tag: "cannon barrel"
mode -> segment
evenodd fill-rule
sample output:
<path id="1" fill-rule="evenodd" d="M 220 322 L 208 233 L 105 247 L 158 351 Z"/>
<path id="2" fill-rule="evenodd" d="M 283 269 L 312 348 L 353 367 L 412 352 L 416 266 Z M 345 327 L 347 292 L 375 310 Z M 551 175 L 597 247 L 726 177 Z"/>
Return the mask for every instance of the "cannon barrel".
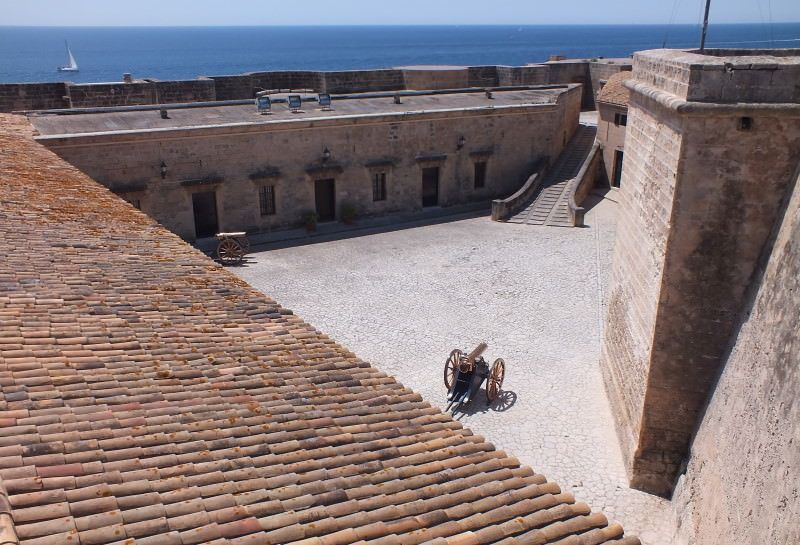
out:
<path id="1" fill-rule="evenodd" d="M 474 363 L 476 359 L 482 355 L 484 351 L 488 348 L 488 344 L 485 342 L 481 342 L 467 357 L 467 362 Z"/>

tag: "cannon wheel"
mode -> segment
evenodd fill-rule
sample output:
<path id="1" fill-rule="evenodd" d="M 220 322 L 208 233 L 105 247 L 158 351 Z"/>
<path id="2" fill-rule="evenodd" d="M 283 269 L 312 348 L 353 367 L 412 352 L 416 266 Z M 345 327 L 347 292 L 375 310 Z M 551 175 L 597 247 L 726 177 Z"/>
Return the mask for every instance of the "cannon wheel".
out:
<path id="1" fill-rule="evenodd" d="M 497 397 L 502 388 L 505 372 L 505 364 L 503 359 L 498 358 L 494 363 L 487 381 L 486 394 L 489 403 L 493 402 Z"/>
<path id="2" fill-rule="evenodd" d="M 462 350 L 454 349 L 450 354 L 446 362 L 444 369 L 444 383 L 449 392 L 451 388 L 454 380 L 457 367 L 463 355 Z"/>
<path id="3" fill-rule="evenodd" d="M 217 250 L 217 255 L 220 261 L 224 265 L 236 265 L 241 263 L 243 258 L 244 253 L 241 245 L 235 239 L 229 238 L 225 238 L 219 242 Z"/>

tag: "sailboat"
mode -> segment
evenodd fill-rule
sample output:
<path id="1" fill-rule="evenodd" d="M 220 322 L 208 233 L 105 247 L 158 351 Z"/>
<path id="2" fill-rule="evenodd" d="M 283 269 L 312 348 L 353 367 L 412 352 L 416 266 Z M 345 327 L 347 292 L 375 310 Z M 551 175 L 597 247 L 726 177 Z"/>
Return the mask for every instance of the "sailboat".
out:
<path id="1" fill-rule="evenodd" d="M 63 72 L 78 72 L 79 68 L 75 59 L 72 53 L 69 48 L 68 44 L 65 40 L 65 44 L 68 64 L 66 66 L 62 66 L 58 67 L 58 71 Z"/>

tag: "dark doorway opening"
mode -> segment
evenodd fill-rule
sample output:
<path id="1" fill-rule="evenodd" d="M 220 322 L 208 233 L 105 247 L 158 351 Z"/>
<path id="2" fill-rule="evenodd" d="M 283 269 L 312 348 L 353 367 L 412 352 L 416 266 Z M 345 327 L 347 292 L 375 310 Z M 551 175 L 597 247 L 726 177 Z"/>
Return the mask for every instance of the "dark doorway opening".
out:
<path id="1" fill-rule="evenodd" d="M 218 224 L 216 194 L 214 191 L 206 192 L 193 193 L 192 198 L 196 238 L 214 237 L 218 232 Z"/>
<path id="2" fill-rule="evenodd" d="M 622 172 L 623 158 L 624 154 L 623 151 L 617 150 L 616 149 L 614 157 L 614 168 L 612 185 L 615 187 L 620 187 L 621 178 Z"/>
<path id="3" fill-rule="evenodd" d="M 422 207 L 428 207 L 437 206 L 439 203 L 439 167 L 422 168 Z"/>
<path id="4" fill-rule="evenodd" d="M 323 179 L 315 181 L 315 197 L 316 211 L 319 222 L 335 221 L 335 179 Z"/>

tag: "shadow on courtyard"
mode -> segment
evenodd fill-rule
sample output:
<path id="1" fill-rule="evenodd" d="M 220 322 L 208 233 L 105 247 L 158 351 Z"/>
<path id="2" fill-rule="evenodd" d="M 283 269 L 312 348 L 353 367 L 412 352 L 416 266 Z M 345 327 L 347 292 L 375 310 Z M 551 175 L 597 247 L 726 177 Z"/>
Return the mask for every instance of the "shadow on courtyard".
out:
<path id="1" fill-rule="evenodd" d="M 581 206 L 585 209 L 587 213 L 604 201 L 610 201 L 614 203 L 618 203 L 617 191 L 607 187 L 596 187 L 588 194 Z"/>
<path id="2" fill-rule="evenodd" d="M 413 217 L 393 216 L 366 219 L 351 225 L 334 222 L 320 224 L 315 231 L 310 233 L 304 229 L 293 229 L 266 234 L 250 236 L 251 254 L 260 252 L 318 244 L 410 229 L 478 218 L 489 218 L 491 212 L 486 206 L 458 211 L 443 210 L 438 208 Z M 220 263 L 216 256 L 217 241 L 213 238 L 198 239 L 193 245 L 216 262 Z M 245 256 L 241 263 L 228 266 L 233 268 L 246 267 L 255 261 Z"/>
<path id="3" fill-rule="evenodd" d="M 481 389 L 479 393 L 470 403 L 453 413 L 453 418 L 457 420 L 464 416 L 470 416 L 481 413 L 491 412 L 506 412 L 516 403 L 518 396 L 515 391 L 507 390 L 502 390 L 497 397 L 492 403 L 488 403 L 485 394 L 485 390 Z"/>
<path id="4" fill-rule="evenodd" d="M 483 209 L 464 212 L 443 214 L 430 217 L 405 221 L 401 220 L 389 223 L 375 225 L 367 221 L 348 226 L 340 224 L 322 225 L 318 227 L 318 231 L 313 234 L 305 234 L 297 238 L 263 242 L 253 241 L 253 249 L 258 252 L 317 244 L 403 230 L 484 217 L 488 217 L 490 211 Z M 331 229 L 327 233 L 326 229 Z"/>

